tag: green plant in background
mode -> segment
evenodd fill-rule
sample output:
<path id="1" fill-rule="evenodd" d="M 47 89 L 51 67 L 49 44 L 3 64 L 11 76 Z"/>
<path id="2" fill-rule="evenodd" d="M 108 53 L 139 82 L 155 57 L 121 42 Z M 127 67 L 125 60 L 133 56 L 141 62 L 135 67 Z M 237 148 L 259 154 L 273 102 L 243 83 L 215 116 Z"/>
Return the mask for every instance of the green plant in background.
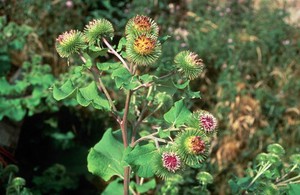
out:
<path id="1" fill-rule="evenodd" d="M 248 167 L 246 171 L 246 176 L 241 178 L 236 177 L 233 179 L 229 180 L 229 183 L 232 193 L 237 194 L 244 193 L 267 194 L 295 194 L 299 193 L 300 187 L 300 154 L 294 154 L 289 156 L 288 160 L 284 160 L 285 158 L 285 150 L 281 145 L 277 144 L 272 144 L 267 147 L 267 153 L 263 152 L 257 155 L 252 167 Z"/>
<path id="2" fill-rule="evenodd" d="M 41 176 L 35 176 L 32 181 L 38 188 L 35 192 L 33 188 L 32 191 L 36 194 L 46 194 L 44 193 L 59 194 L 62 190 L 63 189 L 73 189 L 77 187 L 77 183 L 78 181 L 67 174 L 66 169 L 63 165 L 58 164 L 54 164 L 43 172 Z"/>
<path id="3" fill-rule="evenodd" d="M 88 63 L 102 66 L 101 77 L 117 109 L 117 115 L 122 116 L 125 99 L 122 89 L 131 89 L 126 80 L 132 78 L 126 74 L 122 77 L 115 77 L 118 81 L 118 87 L 112 77 L 112 67 L 117 58 L 109 53 L 109 49 L 100 38 L 92 44 L 83 43 L 79 45 L 68 61 L 58 58 L 54 48 L 55 38 L 66 29 L 83 29 L 83 25 L 94 18 L 106 18 L 114 24 L 113 39 L 106 39 L 113 44 L 113 48 L 126 60 L 135 60 L 138 55 L 126 37 L 119 40 L 122 35 L 128 36 L 123 30 L 129 18 L 138 13 L 144 13 L 154 18 L 159 25 L 160 34 L 168 34 L 172 37 L 158 37 L 162 55 L 153 64 L 138 66 L 137 75 L 155 71 L 154 83 L 158 85 L 151 89 L 150 95 L 141 87 L 133 93 L 131 107 L 135 110 L 128 115 L 128 133 L 130 138 L 134 128 L 138 132 L 138 139 L 154 129 L 149 124 L 156 124 L 166 130 L 165 122 L 155 119 L 167 112 L 176 101 L 184 97 L 183 103 L 189 109 L 204 108 L 218 114 L 220 133 L 216 142 L 211 143 L 210 158 L 206 159 L 209 163 L 202 163 L 201 171 L 209 171 L 214 177 L 214 185 L 204 184 L 197 177 L 199 169 L 185 169 L 180 176 L 175 176 L 167 180 L 162 184 L 154 180 L 143 179 L 140 186 L 131 181 L 131 187 L 142 193 L 156 187 L 158 193 L 192 194 L 205 193 L 202 187 L 214 194 L 221 192 L 229 193 L 228 180 L 234 175 L 244 177 L 247 165 L 267 144 L 277 142 L 286 148 L 286 154 L 299 152 L 300 125 L 298 104 L 300 95 L 299 64 L 299 25 L 290 24 L 291 6 L 288 1 L 279 1 L 265 0 L 259 5 L 253 0 L 212 1 L 205 0 L 177 1 L 150 1 L 128 0 L 82 1 L 78 0 L 64 1 L 37 1 L 29 0 L 20 2 L 10 1 L 0 1 L 1 14 L 0 31 L 0 42 L 3 46 L 0 50 L 0 75 L 4 76 L 0 86 L 10 86 L 0 93 L 0 111 L 2 119 L 1 124 L 15 120 L 22 120 L 22 132 L 19 147 L 16 152 L 16 157 L 20 163 L 20 175 L 26 179 L 26 187 L 37 186 L 30 181 L 33 175 L 42 170 L 40 165 L 48 166 L 58 162 L 64 164 L 69 172 L 77 172 L 76 177 L 80 177 L 85 167 L 85 162 L 80 162 L 80 168 L 73 169 L 73 164 L 65 161 L 79 162 L 75 159 L 84 159 L 86 150 L 91 146 L 107 127 L 118 129 L 118 123 L 113 123 L 115 118 L 106 116 L 104 111 L 93 107 L 100 103 L 99 99 L 90 103 L 86 108 L 79 105 L 87 105 L 87 101 L 77 101 L 76 97 L 79 90 L 81 95 L 88 83 L 94 82 L 94 75 L 81 65 L 80 58 L 75 58 L 78 51 Z M 181 67 L 174 64 L 174 56 L 188 48 L 198 54 L 208 66 L 204 70 L 206 78 L 195 77 L 193 81 L 185 82 L 188 75 L 192 78 L 191 74 L 185 75 Z M 53 82 L 57 90 L 66 83 L 74 89 L 68 98 L 53 104 L 52 98 L 47 97 L 48 89 Z M 42 147 L 34 147 L 37 140 L 44 140 L 40 136 L 51 140 L 47 146 L 49 160 L 36 161 L 36 157 L 20 155 L 28 150 L 43 151 Z M 57 78 L 43 86 L 27 84 L 35 81 L 27 78 L 26 74 L 33 76 L 39 72 L 46 75 L 52 74 Z M 104 184 L 100 182 L 94 183 L 86 172 L 82 181 L 88 180 L 88 185 L 97 185 L 94 189 L 82 182 L 78 184 L 76 191 L 84 189 L 90 190 L 103 189 Z M 50 64 L 52 71 L 37 70 L 29 71 L 23 67 L 28 61 L 34 67 Z M 113 182 L 106 188 L 105 195 L 116 189 L 123 190 L 120 179 Z M 41 87 L 43 92 L 31 102 L 24 101 L 30 96 L 32 89 Z M 144 116 L 151 115 L 135 128 L 135 117 L 139 112 Z M 172 74 L 176 67 L 178 74 L 160 80 L 155 79 L 167 73 Z M 36 53 L 42 57 L 41 62 L 33 64 Z M 253 188 L 265 174 L 261 174 L 248 190 Z M 155 39 L 157 35 L 150 37 L 141 37 L 140 41 Z M 23 92 L 14 92 L 21 88 L 19 82 L 24 84 Z M 188 157 L 186 146 L 184 151 L 180 151 L 181 155 Z M 23 147 L 22 139 L 32 144 Z M 205 94 L 200 101 L 199 96 L 198 90 Z M 31 162 L 32 166 L 24 166 L 23 162 Z M 128 49 L 134 55 L 126 56 Z M 67 66 L 66 62 L 74 64 L 79 66 Z M 202 66 L 197 66 L 196 70 L 202 71 Z M 168 138 L 160 132 L 159 137 Z M 175 144 L 179 143 L 181 139 L 175 139 Z M 142 113 L 143 107 L 150 108 Z M 10 114 L 2 109 L 9 108 Z M 37 118 L 31 125 L 25 125 Z M 138 97 L 147 97 L 148 104 L 145 99 Z M 176 136 L 174 131 L 170 137 Z M 284 162 L 289 157 L 285 155 Z M 60 193 L 65 193 L 62 187 Z M 119 142 L 121 136 L 117 134 Z M 254 172 L 251 177 L 256 177 Z M 80 34 L 84 36 L 84 30 Z"/>
<path id="4" fill-rule="evenodd" d="M 25 179 L 18 177 L 15 176 L 19 169 L 17 166 L 12 164 L 5 167 L 5 169 L 0 163 L 0 181 L 6 188 L 6 195 L 32 195 L 32 194 L 29 189 L 25 187 L 26 183 Z"/>
<path id="5" fill-rule="evenodd" d="M 70 76 L 61 86 L 53 85 L 53 96 L 56 100 L 73 99 L 81 106 L 90 107 L 108 112 L 115 120 L 119 127 L 111 126 L 104 134 L 102 138 L 90 151 L 87 158 L 89 171 L 107 181 L 113 176 L 120 177 L 110 184 L 104 193 L 116 193 L 117 189 L 125 194 L 146 192 L 151 189 L 155 188 L 155 175 L 167 180 L 179 175 L 188 167 L 199 168 L 207 157 L 212 139 L 216 135 L 217 121 L 215 117 L 207 111 L 199 110 L 190 113 L 187 105 L 191 106 L 190 101 L 195 98 L 200 98 L 199 92 L 193 92 L 189 87 L 190 80 L 199 77 L 204 65 L 201 59 L 195 53 L 188 51 L 181 52 L 175 58 L 173 67 L 155 63 L 162 53 L 160 39 L 158 35 L 158 26 L 152 19 L 146 16 L 138 15 L 128 21 L 125 30 L 125 37 L 120 40 L 118 46 L 113 46 L 109 42 L 113 37 L 114 29 L 110 22 L 104 19 L 92 20 L 85 28 L 84 32 L 72 30 L 61 34 L 56 41 L 56 48 L 61 57 L 69 57 L 77 54 L 84 64 L 78 64 L 75 74 Z M 76 85 L 76 78 L 81 74 L 86 74 L 87 71 L 94 78 L 84 86 Z M 204 186 L 212 181 L 205 179 L 207 175 L 198 174 L 198 178 Z M 120 62 L 107 60 L 108 53 L 114 55 Z M 123 185 L 119 184 L 120 180 L 123 180 Z M 124 103 L 121 97 L 126 97 Z"/>
<path id="6" fill-rule="evenodd" d="M 51 68 L 47 65 L 41 65 L 41 56 L 34 56 L 31 62 L 24 62 L 22 68 L 12 77 L 10 82 L 4 77 L 0 77 L 0 86 L 1 84 L 0 93 L 0 99 L 1 103 L 0 108 L 0 120 L 5 116 L 13 120 L 18 121 L 22 120 L 27 112 L 30 117 L 34 114 L 41 112 L 45 110 L 55 110 L 55 105 L 51 106 L 51 99 L 47 92 L 54 81 L 54 77 L 51 73 Z"/>
<path id="7" fill-rule="evenodd" d="M 23 49 L 25 44 L 26 44 L 26 38 L 33 30 L 30 26 L 26 25 L 19 25 L 14 22 L 8 22 L 6 17 L 1 15 L 0 20 L 0 32 L 1 34 L 0 39 L 0 43 L 2 46 L 0 49 L 0 77 L 4 76 L 8 73 L 10 68 L 11 68 L 11 61 L 10 56 L 9 56 L 12 51 L 19 51 Z"/>

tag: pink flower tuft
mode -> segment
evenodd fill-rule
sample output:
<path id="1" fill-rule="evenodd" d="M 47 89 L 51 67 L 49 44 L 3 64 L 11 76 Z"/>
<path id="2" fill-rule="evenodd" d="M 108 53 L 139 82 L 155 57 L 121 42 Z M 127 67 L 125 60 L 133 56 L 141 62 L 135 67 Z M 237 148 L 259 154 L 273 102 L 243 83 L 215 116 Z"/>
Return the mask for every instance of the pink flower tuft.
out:
<path id="1" fill-rule="evenodd" d="M 217 125 L 217 121 L 215 117 L 213 115 L 209 114 L 204 114 L 199 116 L 201 117 L 199 118 L 201 126 L 202 126 L 205 131 L 210 132 L 214 131 L 215 130 Z"/>
<path id="2" fill-rule="evenodd" d="M 176 153 L 172 152 L 164 152 L 162 155 L 163 167 L 165 167 L 168 171 L 173 172 L 173 173 L 179 169 L 180 169 L 181 163 L 181 161 L 179 157 Z"/>

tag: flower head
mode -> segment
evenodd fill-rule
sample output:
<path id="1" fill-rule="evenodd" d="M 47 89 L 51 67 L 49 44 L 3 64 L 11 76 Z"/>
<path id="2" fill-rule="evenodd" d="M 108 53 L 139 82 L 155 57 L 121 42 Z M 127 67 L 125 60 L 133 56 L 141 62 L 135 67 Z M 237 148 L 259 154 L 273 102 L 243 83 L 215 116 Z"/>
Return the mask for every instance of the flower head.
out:
<path id="1" fill-rule="evenodd" d="M 163 166 L 164 167 L 169 171 L 174 173 L 178 170 L 180 169 L 181 163 L 179 156 L 176 153 L 172 152 L 163 152 L 162 156 L 162 160 Z"/>
<path id="2" fill-rule="evenodd" d="M 156 40 L 151 38 L 144 35 L 137 37 L 134 41 L 134 48 L 135 52 L 136 52 L 141 55 L 146 55 L 151 54 L 151 53 L 154 49 L 156 45 Z"/>
<path id="3" fill-rule="evenodd" d="M 126 50 L 128 56 L 128 60 L 137 64 L 146 65 L 148 65 L 154 63 L 159 57 L 161 53 L 161 45 L 159 41 L 154 37 L 145 34 L 139 36 L 132 40 L 127 41 L 127 45 Z"/>
<path id="4" fill-rule="evenodd" d="M 157 152 L 153 157 L 152 161 L 154 166 L 153 169 L 158 176 L 164 179 L 166 179 L 171 178 L 179 173 L 180 173 L 183 168 L 183 164 L 180 157 L 176 151 L 175 151 L 171 148 L 166 148 L 162 147 L 160 152 Z"/>
<path id="5" fill-rule="evenodd" d="M 190 152 L 190 153 L 198 155 L 198 154 L 202 154 L 205 153 L 206 148 L 205 141 L 199 136 L 191 136 L 191 137 L 187 139 L 186 143 L 187 147 Z"/>
<path id="6" fill-rule="evenodd" d="M 80 49 L 84 49 L 86 46 L 85 40 L 84 37 L 81 32 L 80 32 L 76 30 L 71 30 L 69 31 L 62 33 L 64 34 L 59 35 L 57 39 L 56 40 L 56 49 L 60 56 L 63 57 L 68 57 L 72 54 L 76 52 L 79 52 Z"/>
<path id="7" fill-rule="evenodd" d="M 202 127 L 204 131 L 208 132 L 212 132 L 216 129 L 217 125 L 217 121 L 215 117 L 211 114 L 207 112 L 206 113 L 204 112 L 205 113 L 200 113 L 199 116 L 199 124 L 201 129 Z"/>
<path id="8" fill-rule="evenodd" d="M 197 167 L 201 165 L 199 164 L 206 159 L 207 154 L 209 146 L 209 137 L 206 136 L 204 132 L 198 130 L 192 129 L 194 130 L 186 130 L 178 134 L 175 139 L 176 147 L 179 155 L 186 164 L 193 167 Z"/>
<path id="9" fill-rule="evenodd" d="M 146 16 L 140 15 L 138 15 L 131 19 L 130 19 L 126 25 L 125 32 L 127 39 L 135 38 L 136 37 L 143 34 L 147 34 L 153 36 L 157 38 L 159 29 L 158 28 L 157 24 L 150 18 Z"/>
<path id="10" fill-rule="evenodd" d="M 198 58 L 198 55 L 192 52 L 188 51 L 182 51 L 176 55 L 174 61 L 178 71 L 187 77 L 191 80 L 192 80 L 198 77 L 203 70 L 204 65 L 202 59 Z"/>
<path id="11" fill-rule="evenodd" d="M 114 30 L 112 24 L 108 20 L 104 19 L 95 19 L 91 21 L 90 21 L 88 25 L 86 25 L 84 32 L 86 38 L 89 43 L 89 44 L 93 44 L 100 40 L 101 38 L 105 37 L 112 38 L 114 34 Z"/>

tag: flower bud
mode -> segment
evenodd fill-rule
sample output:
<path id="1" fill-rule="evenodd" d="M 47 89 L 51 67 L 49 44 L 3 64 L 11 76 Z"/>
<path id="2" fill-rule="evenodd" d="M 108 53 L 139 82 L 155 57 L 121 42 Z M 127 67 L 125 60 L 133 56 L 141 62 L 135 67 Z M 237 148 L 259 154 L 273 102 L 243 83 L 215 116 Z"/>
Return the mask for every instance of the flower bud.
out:
<path id="1" fill-rule="evenodd" d="M 179 72 L 181 73 L 189 79 L 192 80 L 198 77 L 203 70 L 204 65 L 202 59 L 198 58 L 198 55 L 192 52 L 188 51 L 182 51 L 175 56 L 174 61 L 178 71 Z"/>
<path id="2" fill-rule="evenodd" d="M 98 42 L 101 38 L 112 38 L 114 34 L 114 30 L 112 24 L 108 20 L 104 19 L 95 19 L 91 21 L 90 21 L 88 25 L 86 25 L 84 32 L 86 39 L 89 43 L 89 44 L 93 44 Z"/>
<path id="3" fill-rule="evenodd" d="M 125 30 L 126 38 L 129 39 L 133 39 L 137 37 L 138 36 L 148 34 L 146 35 L 150 35 L 156 38 L 158 37 L 158 32 L 159 30 L 157 24 L 150 18 L 146 16 L 140 15 L 138 15 L 131 19 L 130 19 L 126 25 Z"/>
<path id="4" fill-rule="evenodd" d="M 58 36 L 58 37 L 56 40 L 56 49 L 60 56 L 63 57 L 68 57 L 72 54 L 78 52 L 86 47 L 86 45 L 83 34 L 80 32 L 76 30 L 70 30 Z"/>

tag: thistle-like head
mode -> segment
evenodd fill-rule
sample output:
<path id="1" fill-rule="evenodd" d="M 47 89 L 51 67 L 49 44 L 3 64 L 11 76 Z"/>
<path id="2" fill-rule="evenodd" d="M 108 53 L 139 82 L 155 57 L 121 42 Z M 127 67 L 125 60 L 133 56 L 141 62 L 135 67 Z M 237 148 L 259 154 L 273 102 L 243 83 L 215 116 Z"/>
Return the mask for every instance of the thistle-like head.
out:
<path id="1" fill-rule="evenodd" d="M 189 79 L 192 80 L 200 76 L 200 74 L 203 70 L 204 66 L 202 59 L 199 58 L 197 54 L 189 51 L 182 51 L 175 56 L 174 61 L 178 71 L 179 72 L 181 73 Z"/>
<path id="2" fill-rule="evenodd" d="M 145 34 L 138 36 L 131 40 L 127 41 L 126 54 L 127 52 L 128 60 L 136 64 L 145 65 L 153 64 L 159 57 L 161 54 L 161 44 L 155 37 Z"/>
<path id="3" fill-rule="evenodd" d="M 130 19 L 126 25 L 125 30 L 125 34 L 128 40 L 129 39 L 133 39 L 138 36 L 143 34 L 147 34 L 157 38 L 158 36 L 159 29 L 156 23 L 149 17 L 141 15 L 138 15 L 131 19 Z"/>
<path id="4" fill-rule="evenodd" d="M 63 57 L 68 57 L 74 53 L 79 52 L 80 50 L 85 48 L 86 46 L 85 40 L 83 34 L 79 31 L 75 30 L 71 30 L 69 31 L 62 33 L 64 34 L 59 35 L 57 39 L 56 40 L 56 49 L 60 56 Z"/>
<path id="5" fill-rule="evenodd" d="M 97 43 L 101 38 L 112 38 L 114 35 L 114 29 L 112 23 L 105 19 L 95 19 L 91 21 L 85 27 L 84 34 L 88 43 L 91 44 Z"/>

